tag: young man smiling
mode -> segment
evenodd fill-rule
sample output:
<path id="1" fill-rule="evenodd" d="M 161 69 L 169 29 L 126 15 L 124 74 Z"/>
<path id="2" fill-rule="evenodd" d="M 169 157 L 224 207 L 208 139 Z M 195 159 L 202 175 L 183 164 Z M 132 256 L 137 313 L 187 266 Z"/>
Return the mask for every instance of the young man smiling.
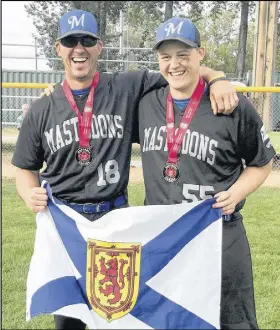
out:
<path id="1" fill-rule="evenodd" d="M 56 46 L 57 54 L 62 58 L 65 69 L 65 79 L 62 84 L 57 84 L 50 95 L 46 95 L 33 103 L 20 132 L 12 162 L 17 167 L 16 180 L 17 191 L 28 207 L 35 212 L 43 211 L 47 204 L 46 190 L 39 186 L 43 179 L 49 182 L 53 195 L 90 220 L 93 221 L 115 208 L 128 206 L 127 195 L 127 188 L 129 177 L 129 168 L 133 135 L 133 125 L 140 98 L 147 92 L 166 85 L 166 80 L 159 74 L 151 74 L 146 71 L 131 72 L 124 74 L 98 74 L 97 63 L 103 44 L 98 36 L 96 20 L 91 13 L 80 10 L 75 10 L 62 15 L 59 24 L 59 30 Z M 215 97 L 220 109 L 233 110 L 237 105 L 235 92 L 229 82 L 220 81 L 213 84 L 213 108 L 217 107 Z M 56 329 L 84 329 L 85 325 L 80 320 L 55 315 Z M 212 79 L 218 73 L 204 67 L 205 78 Z M 45 161 L 48 166 L 39 174 Z"/>
<path id="2" fill-rule="evenodd" d="M 193 23 L 187 19 L 175 17 L 163 23 L 157 30 L 155 49 L 158 56 L 160 72 L 170 85 L 151 92 L 140 99 L 139 112 L 140 139 L 146 196 L 145 204 L 149 205 L 172 204 L 186 202 L 193 202 L 214 197 L 217 201 L 213 204 L 213 208 L 222 208 L 223 216 L 222 288 L 221 303 L 221 317 L 220 321 L 222 329 L 257 329 L 250 250 L 240 211 L 245 203 L 245 198 L 262 184 L 271 170 L 275 152 L 265 131 L 261 120 L 251 103 L 240 93 L 239 97 L 239 105 L 231 115 L 227 116 L 222 115 L 214 116 L 210 109 L 209 87 L 200 76 L 200 64 L 205 55 L 205 50 L 201 46 L 199 32 Z M 244 158 L 247 168 L 241 164 Z"/>

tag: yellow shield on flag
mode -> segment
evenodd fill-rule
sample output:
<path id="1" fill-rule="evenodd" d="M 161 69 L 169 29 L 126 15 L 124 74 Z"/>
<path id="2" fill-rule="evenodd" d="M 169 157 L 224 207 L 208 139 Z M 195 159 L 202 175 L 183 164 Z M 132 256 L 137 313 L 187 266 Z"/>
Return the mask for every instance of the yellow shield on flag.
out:
<path id="1" fill-rule="evenodd" d="M 87 267 L 86 284 L 87 296 L 94 311 L 109 322 L 122 317 L 131 311 L 135 304 L 138 296 L 140 274 L 141 244 L 135 243 L 106 242 L 92 239 L 88 239 L 87 244 Z"/>

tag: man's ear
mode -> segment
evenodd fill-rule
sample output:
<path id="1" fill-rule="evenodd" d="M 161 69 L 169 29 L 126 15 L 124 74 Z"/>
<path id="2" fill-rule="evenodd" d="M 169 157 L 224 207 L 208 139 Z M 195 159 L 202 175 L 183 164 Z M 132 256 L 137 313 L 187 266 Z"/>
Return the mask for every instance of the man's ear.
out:
<path id="1" fill-rule="evenodd" d="M 99 56 L 101 54 L 103 47 L 103 42 L 100 40 L 98 40 L 97 45 Z"/>
<path id="2" fill-rule="evenodd" d="M 205 48 L 204 47 L 200 47 L 198 50 L 199 55 L 200 57 L 200 61 L 202 61 L 204 59 L 205 55 Z"/>
<path id="3" fill-rule="evenodd" d="M 61 45 L 60 42 L 57 41 L 55 44 L 56 52 L 57 55 L 60 56 L 60 49 Z"/>

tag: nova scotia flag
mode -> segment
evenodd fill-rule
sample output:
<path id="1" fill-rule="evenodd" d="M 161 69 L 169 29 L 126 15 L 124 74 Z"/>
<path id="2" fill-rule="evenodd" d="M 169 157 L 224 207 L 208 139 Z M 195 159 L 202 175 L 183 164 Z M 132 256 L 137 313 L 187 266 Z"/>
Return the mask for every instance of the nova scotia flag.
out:
<path id="1" fill-rule="evenodd" d="M 48 182 L 42 182 L 48 192 L 48 206 L 46 210 L 37 214 L 36 220 L 37 226 L 34 250 L 30 265 L 27 282 L 26 318 L 29 320 L 39 314 L 57 314 L 81 319 L 91 329 L 220 329 L 221 266 L 222 244 L 222 219 L 221 210 L 211 208 L 214 198 L 199 202 L 170 205 L 142 206 L 119 209 L 111 211 L 95 222 L 91 222 L 52 196 Z"/>

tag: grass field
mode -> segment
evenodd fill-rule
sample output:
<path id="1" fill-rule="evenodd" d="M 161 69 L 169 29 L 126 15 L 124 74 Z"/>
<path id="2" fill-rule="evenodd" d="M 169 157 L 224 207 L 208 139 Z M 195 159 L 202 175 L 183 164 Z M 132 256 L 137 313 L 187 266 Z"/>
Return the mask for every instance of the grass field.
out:
<path id="1" fill-rule="evenodd" d="M 280 153 L 280 132 L 271 132 L 268 134 L 271 140 L 271 142 L 273 146 L 277 153 Z"/>
<path id="2" fill-rule="evenodd" d="M 53 317 L 49 315 L 40 316 L 27 323 L 25 319 L 25 297 L 26 279 L 30 261 L 33 251 L 35 228 L 35 215 L 27 210 L 21 199 L 17 196 L 13 180 L 4 179 L 2 183 L 2 277 L 2 329 L 54 329 Z M 243 214 L 245 218 L 245 225 L 250 242 L 253 261 L 257 312 L 260 329 L 280 329 L 280 251 L 279 226 L 279 216 L 280 212 L 279 197 L 280 190 L 275 188 L 261 188 L 248 198 Z M 129 196 L 131 205 L 142 205 L 144 197 L 144 189 L 143 184 L 129 184 Z"/>

